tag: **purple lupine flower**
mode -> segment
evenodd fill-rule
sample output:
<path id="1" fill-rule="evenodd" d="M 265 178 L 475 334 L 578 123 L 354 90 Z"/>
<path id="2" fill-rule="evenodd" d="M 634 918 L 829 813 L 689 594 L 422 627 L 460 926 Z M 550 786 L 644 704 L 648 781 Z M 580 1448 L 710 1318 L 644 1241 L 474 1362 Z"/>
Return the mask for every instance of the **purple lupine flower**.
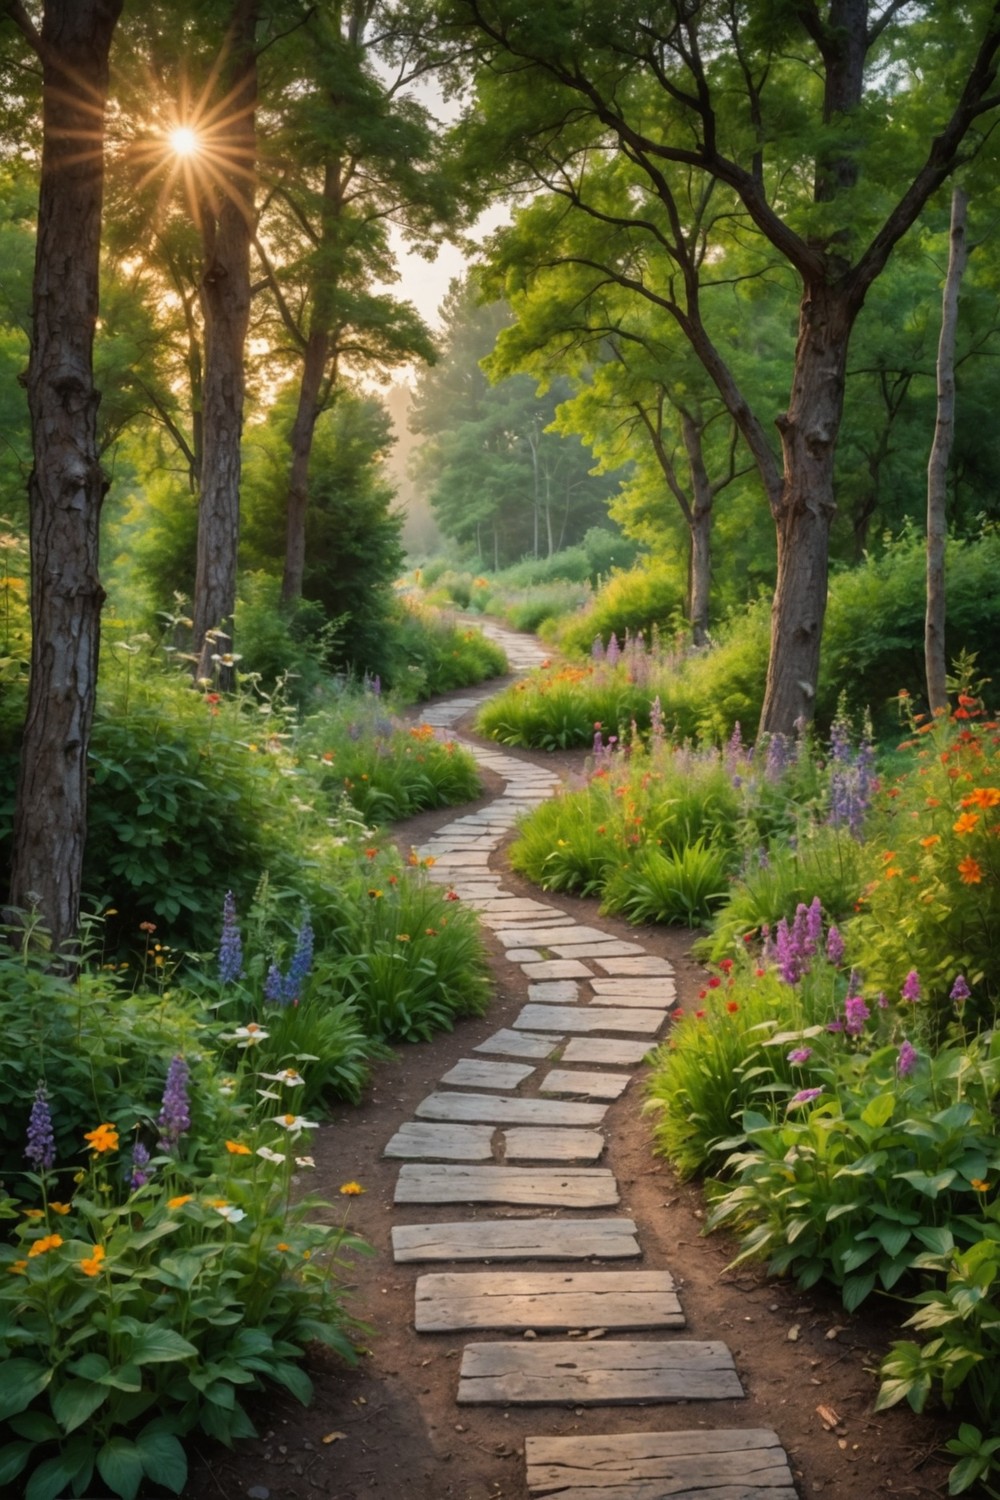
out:
<path id="1" fill-rule="evenodd" d="M 877 995 L 876 1000 L 878 1008 L 883 1009 L 888 1008 L 889 1002 L 884 992 L 880 990 Z"/>
<path id="2" fill-rule="evenodd" d="M 897 1060 L 897 1074 L 901 1077 L 907 1077 L 912 1073 L 918 1062 L 918 1055 L 916 1050 L 908 1040 L 904 1039 L 900 1048 Z"/>
<path id="3" fill-rule="evenodd" d="M 734 723 L 733 729 L 726 748 L 726 760 L 731 769 L 742 757 L 744 750 L 740 723 L 737 719 Z"/>
<path id="4" fill-rule="evenodd" d="M 809 1103 L 818 1097 L 823 1091 L 823 1087 L 814 1087 L 798 1091 L 790 1100 L 788 1106 L 790 1108 Z"/>
<path id="5" fill-rule="evenodd" d="M 921 986 L 918 971 L 912 968 L 905 979 L 901 990 L 901 998 L 909 1002 L 916 1003 L 921 997 Z"/>
<path id="6" fill-rule="evenodd" d="M 971 996 L 971 990 L 964 975 L 959 974 L 956 979 L 951 989 L 949 998 L 955 1003 L 960 1005 Z"/>
<path id="7" fill-rule="evenodd" d="M 811 955 L 817 952 L 822 938 L 823 918 L 821 899 L 816 895 L 808 908 L 806 916 L 806 936 L 807 952 Z"/>
<path id="8" fill-rule="evenodd" d="M 801 954 L 794 940 L 793 932 L 789 930 L 786 918 L 781 918 L 777 924 L 775 946 L 776 956 L 779 968 L 779 976 L 785 984 L 796 985 L 802 977 Z"/>
<path id="9" fill-rule="evenodd" d="M 223 905 L 223 919 L 218 961 L 220 981 L 224 984 L 232 983 L 241 977 L 243 964 L 241 936 L 236 919 L 236 905 L 233 893 L 230 889 L 226 894 Z"/>
<path id="10" fill-rule="evenodd" d="M 307 913 L 303 918 L 297 936 L 296 945 L 284 983 L 284 998 L 288 1001 L 296 1000 L 299 996 L 302 985 L 312 968 L 314 949 L 314 933 Z"/>
<path id="11" fill-rule="evenodd" d="M 132 1170 L 130 1178 L 130 1186 L 133 1192 L 137 1190 L 148 1183 L 152 1172 L 148 1170 L 150 1159 L 150 1154 L 143 1142 L 137 1141 L 132 1149 Z"/>
<path id="12" fill-rule="evenodd" d="M 874 751 L 871 741 L 870 725 L 866 725 L 856 752 L 851 747 L 849 721 L 839 713 L 831 727 L 830 745 L 831 749 L 829 787 L 830 802 L 828 822 L 833 827 L 846 826 L 854 838 L 859 839 L 862 833 L 862 826 L 875 786 L 873 773 Z"/>
<path id="13" fill-rule="evenodd" d="M 844 1021 L 838 1018 L 826 1023 L 825 1029 L 828 1033 L 837 1034 L 844 1030 Z"/>
<path id="14" fill-rule="evenodd" d="M 797 904 L 792 927 L 792 940 L 798 952 L 803 960 L 810 956 L 810 950 L 808 946 L 808 909 L 803 902 Z M 804 963 L 803 967 L 807 969 L 808 965 Z"/>
<path id="15" fill-rule="evenodd" d="M 835 967 L 839 967 L 843 960 L 845 952 L 843 940 L 836 925 L 831 925 L 828 932 L 826 947 L 826 956 L 829 963 Z"/>
<path id="16" fill-rule="evenodd" d="M 604 649 L 602 637 L 600 635 L 596 635 L 593 641 L 591 649 L 591 656 L 594 661 L 601 661 L 604 657 Z"/>
<path id="17" fill-rule="evenodd" d="M 801 1047 L 794 1049 L 787 1054 L 787 1061 L 795 1065 L 800 1065 L 805 1063 L 813 1054 L 813 1049 L 809 1047 Z"/>
<path id="18" fill-rule="evenodd" d="M 870 1017 L 870 1011 L 863 998 L 857 996 L 847 997 L 844 1004 L 845 1016 L 845 1030 L 848 1035 L 857 1036 L 862 1032 L 865 1023 Z"/>
<path id="19" fill-rule="evenodd" d="M 605 655 L 606 660 L 610 666 L 616 665 L 620 658 L 621 652 L 618 640 L 616 634 L 612 632 Z"/>
<path id="20" fill-rule="evenodd" d="M 184 1058 L 178 1055 L 173 1058 L 169 1064 L 160 1113 L 157 1123 L 160 1134 L 158 1145 L 161 1151 L 169 1151 L 178 1147 L 181 1136 L 190 1129 L 189 1068 Z"/>
<path id="21" fill-rule="evenodd" d="M 53 1167 L 56 1155 L 54 1134 L 47 1092 L 43 1083 L 38 1082 L 29 1118 L 24 1156 L 38 1172 L 48 1171 Z"/>
<path id="22" fill-rule="evenodd" d="M 284 978 L 275 960 L 270 965 L 265 979 L 264 990 L 264 999 L 270 1003 L 279 1004 L 284 1004 L 286 1000 Z"/>
<path id="23" fill-rule="evenodd" d="M 860 989 L 862 982 L 862 973 L 856 967 L 852 967 L 848 979 L 848 993 L 854 993 Z"/>
<path id="24" fill-rule="evenodd" d="M 780 780 L 793 758 L 791 742 L 781 732 L 776 732 L 768 737 L 767 741 L 765 763 L 765 777 L 770 783 Z"/>

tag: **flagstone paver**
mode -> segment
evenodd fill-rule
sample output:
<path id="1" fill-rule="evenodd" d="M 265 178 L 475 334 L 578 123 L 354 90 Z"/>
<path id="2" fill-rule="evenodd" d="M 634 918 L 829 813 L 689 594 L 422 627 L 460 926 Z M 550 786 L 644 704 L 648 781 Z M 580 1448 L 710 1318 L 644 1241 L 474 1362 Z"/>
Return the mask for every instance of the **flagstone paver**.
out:
<path id="1" fill-rule="evenodd" d="M 481 1202 L 515 1204 L 538 1207 L 546 1205 L 585 1209 L 614 1206 L 620 1199 L 613 1174 L 608 1169 L 588 1167 L 529 1168 L 501 1166 L 472 1166 L 406 1163 L 400 1171 L 394 1198 L 395 1203 L 431 1203 Z"/>
<path id="2" fill-rule="evenodd" d="M 397 1226 L 391 1231 L 395 1262 L 459 1261 L 620 1259 L 638 1257 L 641 1251 L 632 1219 L 610 1218 L 576 1220 L 571 1223 L 545 1218 L 510 1218 L 439 1224 Z"/>
<path id="3" fill-rule="evenodd" d="M 612 1171 L 592 1165 L 604 1150 L 605 1099 L 622 1092 L 632 1074 L 603 1072 L 604 1067 L 636 1068 L 655 1046 L 677 997 L 673 967 L 635 942 L 575 921 L 561 906 L 515 894 L 489 865 L 493 852 L 524 812 L 545 802 L 559 783 L 559 775 L 504 751 L 469 745 L 479 765 L 503 777 L 507 789 L 487 807 L 456 817 L 417 851 L 427 878 L 454 891 L 496 935 L 523 976 L 528 1000 L 514 1022 L 472 1048 L 476 1054 L 559 1063 L 548 1070 L 471 1058 L 459 1062 L 392 1137 L 385 1154 L 403 1159 L 396 1190 L 396 1203 L 468 1203 L 471 1217 L 463 1222 L 397 1225 L 392 1232 L 395 1261 L 487 1265 L 493 1261 L 613 1261 L 641 1254 L 640 1230 L 630 1218 L 593 1216 L 593 1208 L 617 1206 L 619 1192 Z M 542 1333 L 538 1339 L 467 1344 L 460 1372 L 457 1402 L 574 1406 L 735 1399 L 743 1393 L 726 1345 L 678 1338 L 606 1338 L 605 1329 L 661 1330 L 683 1325 L 683 1312 L 667 1270 L 542 1272 L 526 1265 L 520 1272 L 449 1272 L 420 1276 L 415 1289 L 415 1322 L 422 1335 L 464 1327 Z M 760 1428 L 651 1430 L 601 1436 L 597 1416 L 570 1437 L 532 1435 L 524 1442 L 528 1492 L 538 1500 L 796 1500 L 792 1477 L 777 1434 Z M 428 706 L 422 715 L 442 736 L 492 692 L 486 688 Z M 515 672 L 542 664 L 539 644 L 483 620 L 483 632 L 503 645 Z M 480 1220 L 473 1204 L 509 1205 L 509 1215 Z M 546 1211 L 544 1217 L 521 1216 L 533 1205 Z M 545 1095 L 586 1094 L 586 1102 Z M 544 1337 L 554 1330 L 580 1337 Z"/>
<path id="4" fill-rule="evenodd" d="M 415 1325 L 418 1331 L 453 1331 L 466 1329 L 533 1330 L 672 1328 L 684 1326 L 684 1318 L 670 1274 L 662 1271 L 573 1271 L 547 1272 L 528 1271 L 429 1273 L 418 1277 L 415 1294 Z"/>
<path id="5" fill-rule="evenodd" d="M 640 1404 L 698 1399 L 738 1399 L 744 1394 L 730 1352 L 724 1343 L 673 1339 L 669 1341 L 603 1340 L 474 1343 L 466 1346 L 460 1370 L 458 1403 L 594 1405 Z"/>

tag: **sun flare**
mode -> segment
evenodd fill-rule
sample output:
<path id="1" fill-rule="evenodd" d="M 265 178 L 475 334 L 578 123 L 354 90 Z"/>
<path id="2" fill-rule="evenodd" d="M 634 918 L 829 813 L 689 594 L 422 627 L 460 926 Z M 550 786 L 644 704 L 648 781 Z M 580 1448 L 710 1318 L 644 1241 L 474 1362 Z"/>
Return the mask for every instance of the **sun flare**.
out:
<path id="1" fill-rule="evenodd" d="M 200 148 L 200 143 L 198 135 L 194 129 L 189 126 L 179 126 L 170 131 L 169 138 L 170 147 L 174 154 L 180 157 L 190 157 L 196 155 Z"/>

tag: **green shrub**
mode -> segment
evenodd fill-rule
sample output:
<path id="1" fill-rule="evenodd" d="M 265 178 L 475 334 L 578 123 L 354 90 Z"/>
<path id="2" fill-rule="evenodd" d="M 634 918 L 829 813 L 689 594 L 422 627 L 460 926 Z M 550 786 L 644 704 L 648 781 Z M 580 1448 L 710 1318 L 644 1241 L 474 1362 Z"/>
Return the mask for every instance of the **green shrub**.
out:
<path id="1" fill-rule="evenodd" d="M 660 559 L 642 559 L 627 571 L 614 572 L 588 607 L 561 626 L 555 635 L 558 646 L 569 654 L 582 656 L 589 653 L 594 640 L 599 637 L 606 646 L 613 633 L 621 641 L 626 634 L 649 633 L 653 626 L 675 629 L 683 620 L 684 586 L 676 567 Z"/>
<path id="2" fill-rule="evenodd" d="M 615 870 L 605 884 L 602 911 L 621 915 L 633 923 L 657 922 L 692 927 L 705 922 L 717 906 L 725 899 L 731 858 L 723 847 L 706 843 L 700 836 L 669 853 L 647 845 L 627 867 Z"/>
<path id="3" fill-rule="evenodd" d="M 401 605 L 395 624 L 395 644 L 392 658 L 387 667 L 386 682 L 404 701 L 413 702 L 474 684 L 507 672 L 507 662 L 503 649 L 485 637 L 482 632 L 428 606 L 407 602 Z"/>

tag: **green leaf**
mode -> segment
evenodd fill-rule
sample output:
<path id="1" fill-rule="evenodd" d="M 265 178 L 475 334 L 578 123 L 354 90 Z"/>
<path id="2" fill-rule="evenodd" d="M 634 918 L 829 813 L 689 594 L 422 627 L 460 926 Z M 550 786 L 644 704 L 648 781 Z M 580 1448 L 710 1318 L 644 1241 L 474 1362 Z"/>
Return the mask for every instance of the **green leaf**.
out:
<path id="1" fill-rule="evenodd" d="M 108 1397 L 109 1393 L 105 1385 L 83 1380 L 76 1379 L 63 1382 L 50 1396 L 53 1415 L 67 1434 L 81 1426 Z"/>
<path id="2" fill-rule="evenodd" d="M 125 1364 L 109 1371 L 100 1378 L 100 1383 L 118 1390 L 131 1393 L 140 1391 L 142 1387 L 142 1374 L 140 1368 L 134 1364 Z"/>
<path id="3" fill-rule="evenodd" d="M 896 1096 L 892 1092 L 873 1097 L 862 1112 L 861 1119 L 866 1125 L 879 1128 L 885 1125 L 892 1116 L 896 1103 Z"/>
<path id="4" fill-rule="evenodd" d="M 31 1360 L 19 1358 L 0 1361 L 0 1420 L 24 1411 L 37 1394 L 46 1388 L 51 1380 L 54 1371 Z"/>
<path id="5" fill-rule="evenodd" d="M 915 1170 L 894 1174 L 894 1178 L 908 1181 L 918 1191 L 933 1199 L 935 1199 L 954 1182 L 957 1174 L 953 1169 L 946 1169 L 932 1176 L 920 1170 Z"/>
<path id="6" fill-rule="evenodd" d="M 954 1239 L 950 1230 L 945 1226 L 918 1226 L 913 1229 L 914 1237 L 930 1251 L 937 1255 L 947 1255 L 954 1247 Z"/>
<path id="7" fill-rule="evenodd" d="M 107 1441 L 97 1455 L 96 1461 L 98 1472 L 112 1491 L 123 1500 L 134 1500 L 144 1476 L 143 1462 L 136 1444 L 124 1437 L 113 1437 Z"/>
<path id="8" fill-rule="evenodd" d="M 22 1441 L 8 1444 L 0 1449 L 0 1485 L 8 1485 L 22 1472 L 35 1445 L 30 1441 Z"/>
<path id="9" fill-rule="evenodd" d="M 70 1485 L 76 1473 L 76 1466 L 61 1455 L 45 1460 L 31 1475 L 25 1490 L 25 1500 L 57 1500 Z"/>
<path id="10" fill-rule="evenodd" d="M 989 1468 L 989 1464 L 977 1456 L 970 1456 L 959 1461 L 949 1472 L 948 1494 L 952 1496 L 962 1494 L 972 1486 Z"/>
<path id="11" fill-rule="evenodd" d="M 143 1330 L 133 1345 L 129 1362 L 138 1365 L 153 1363 L 166 1363 L 183 1360 L 197 1355 L 197 1348 L 173 1330 L 164 1326 L 155 1326 Z"/>
<path id="12" fill-rule="evenodd" d="M 71 1363 L 69 1367 L 72 1373 L 88 1381 L 97 1381 L 107 1374 L 109 1367 L 109 1363 L 106 1357 L 95 1352 L 84 1355 Z"/>
<path id="13" fill-rule="evenodd" d="M 871 1272 L 861 1276 L 851 1276 L 845 1280 L 842 1290 L 842 1298 L 845 1308 L 849 1311 L 853 1311 L 869 1296 L 875 1285 L 875 1274 Z"/>
<path id="14" fill-rule="evenodd" d="M 38 1410 L 23 1413 L 10 1419 L 8 1425 L 15 1434 L 34 1443 L 49 1441 L 60 1437 L 60 1428 L 51 1416 Z"/>
<path id="15" fill-rule="evenodd" d="M 183 1490 L 187 1480 L 188 1464 L 182 1444 L 172 1433 L 147 1428 L 136 1437 L 135 1446 L 141 1460 L 146 1475 L 157 1483 L 179 1495 Z"/>

